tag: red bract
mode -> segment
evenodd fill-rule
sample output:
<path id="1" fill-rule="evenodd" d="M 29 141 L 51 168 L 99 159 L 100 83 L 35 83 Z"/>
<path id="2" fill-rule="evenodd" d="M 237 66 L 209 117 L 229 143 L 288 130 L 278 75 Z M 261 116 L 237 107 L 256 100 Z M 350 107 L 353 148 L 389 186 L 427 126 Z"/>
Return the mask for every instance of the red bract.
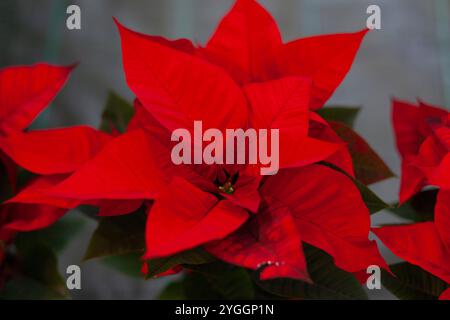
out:
<path id="1" fill-rule="evenodd" d="M 398 149 L 402 158 L 402 177 L 400 195 L 400 202 L 403 203 L 429 183 L 446 189 L 450 189 L 450 125 L 448 121 L 449 114 L 446 110 L 434 107 L 421 102 L 417 106 L 401 101 L 393 100 L 393 121 L 397 144 Z"/>
<path id="2" fill-rule="evenodd" d="M 39 113 L 43 111 L 54 98 L 66 81 L 74 66 L 64 67 L 60 67 L 43 64 L 38 64 L 33 66 L 29 66 L 11 67 L 0 70 L 0 135 L 6 136 L 12 133 L 21 132 L 29 126 Z"/>
<path id="3" fill-rule="evenodd" d="M 253 0 L 239 0 L 222 22 L 206 48 L 197 48 L 187 40 L 171 41 L 134 32 L 117 23 L 122 40 L 123 62 L 128 85 L 136 95 L 135 114 L 126 133 L 115 138 L 69 177 L 54 187 L 38 189 L 45 203 L 60 206 L 80 202 L 89 203 L 100 200 L 137 202 L 147 199 L 155 200 L 148 213 L 146 236 L 147 248 L 144 258 L 149 259 L 167 256 L 202 245 L 218 257 L 235 264 L 254 269 L 264 265 L 263 278 L 284 277 L 308 280 L 302 248 L 303 240 L 322 249 L 333 256 L 338 266 L 351 272 L 357 272 L 372 264 L 385 265 L 374 243 L 368 240 L 370 224 L 369 214 L 358 190 L 347 176 L 327 167 L 313 164 L 327 159 L 352 172 L 348 151 L 342 159 L 335 156 L 346 148 L 323 119 L 312 111 L 322 106 L 343 79 L 351 64 L 365 32 L 309 38 L 282 45 L 277 27 L 270 15 Z M 174 165 L 171 160 L 171 131 L 180 128 L 191 130 L 195 120 L 202 121 L 204 130 L 214 128 L 223 133 L 226 129 L 247 128 L 280 129 L 280 171 L 278 175 L 262 178 L 252 165 Z M 28 189 L 12 200 L 17 202 L 38 201 L 35 190 Z M 310 118 L 326 128 L 319 135 L 310 136 Z"/>
<path id="4" fill-rule="evenodd" d="M 401 258 L 413 264 L 417 265 L 445 281 L 450 284 L 450 230 L 449 226 L 450 220 L 450 192 L 441 190 L 439 192 L 435 209 L 435 218 L 434 222 L 427 222 L 408 225 L 394 226 L 389 226 L 373 229 L 374 232 L 392 252 Z"/>
<path id="5" fill-rule="evenodd" d="M 421 102 L 416 106 L 396 100 L 393 104 L 393 119 L 398 149 L 402 157 L 402 178 L 400 194 L 400 202 L 404 202 L 427 185 L 432 184 L 440 187 L 435 208 L 434 222 L 429 222 L 397 226 L 390 226 L 373 229 L 378 237 L 399 257 L 428 271 L 450 284 L 450 172 L 449 154 L 450 148 L 450 131 L 449 114 L 446 110 L 434 107 Z M 448 297 L 448 292 L 441 297 Z"/>
<path id="6" fill-rule="evenodd" d="M 106 134 L 88 127 L 81 126 L 69 128 L 31 131 L 24 131 L 32 122 L 40 112 L 44 110 L 60 90 L 66 81 L 74 66 L 60 67 L 44 64 L 39 64 L 32 66 L 11 67 L 0 70 L 0 152 L 1 158 L 15 190 L 16 164 L 33 173 L 46 176 L 37 177 L 24 189 L 33 191 L 39 188 L 48 187 L 60 181 L 97 153 L 111 138 Z M 44 203 L 37 205 L 31 201 L 26 204 L 4 204 L 0 207 L 1 231 L 10 235 L 10 230 L 28 231 L 48 226 L 55 221 L 65 213 L 67 206 L 55 206 L 51 203 Z M 42 197 L 36 196 L 42 202 Z"/>
<path id="7" fill-rule="evenodd" d="M 448 289 L 442 293 L 440 297 L 438 298 L 441 300 L 450 300 L 450 288 Z"/>
<path id="8" fill-rule="evenodd" d="M 366 31 L 354 33 L 319 36 L 296 40 L 288 43 L 283 43 L 276 23 L 269 13 L 254 0 L 238 0 L 230 12 L 224 17 L 217 30 L 204 49 L 200 49 L 200 55 L 228 70 L 235 80 L 241 85 L 253 82 L 261 82 L 293 75 L 310 78 L 313 85 L 310 104 L 311 109 L 321 108 L 342 81 L 350 68 Z"/>
<path id="9" fill-rule="evenodd" d="M 269 178 L 261 188 L 261 193 L 266 201 L 260 212 L 246 226 L 224 240 L 210 244 L 206 248 L 213 254 L 226 261 L 252 269 L 256 269 L 267 265 L 260 276 L 264 279 L 279 277 L 286 277 L 308 280 L 306 265 L 302 252 L 302 241 L 314 245 L 330 254 L 338 267 L 351 272 L 363 271 L 371 264 L 379 265 L 387 268 L 379 253 L 375 243 L 368 240 L 370 221 L 369 215 L 357 188 L 345 175 L 327 167 L 319 165 L 312 165 L 303 168 L 283 170 L 277 175 Z"/>

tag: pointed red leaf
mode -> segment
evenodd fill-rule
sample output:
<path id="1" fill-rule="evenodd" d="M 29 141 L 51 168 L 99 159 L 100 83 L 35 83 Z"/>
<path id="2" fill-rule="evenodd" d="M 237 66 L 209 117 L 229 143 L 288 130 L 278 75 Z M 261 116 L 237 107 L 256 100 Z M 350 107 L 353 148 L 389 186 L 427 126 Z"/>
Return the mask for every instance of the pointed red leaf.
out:
<path id="1" fill-rule="evenodd" d="M 166 186 L 173 174 L 178 172 L 182 176 L 189 176 L 190 169 L 185 166 L 176 166 L 171 162 L 170 149 L 165 133 L 147 132 L 141 129 L 137 129 L 117 137 L 112 141 L 94 158 L 86 163 L 70 177 L 48 192 L 51 195 L 81 200 L 110 199 L 152 199 Z"/>
<path id="2" fill-rule="evenodd" d="M 285 206 L 291 213 L 301 236 L 303 241 L 322 249 L 333 257 L 337 266 L 349 272 L 357 272 L 361 270 L 366 270 L 367 266 L 374 264 L 387 268 L 386 264 L 379 253 L 375 242 L 369 241 L 370 219 L 368 210 L 365 206 L 359 191 L 350 179 L 343 174 L 325 166 L 317 165 L 312 165 L 307 167 L 279 171 L 278 175 L 269 178 L 262 188 L 262 194 L 274 203 Z"/>
<path id="3" fill-rule="evenodd" d="M 342 147 L 342 145 L 324 141 L 320 141 L 307 137 L 308 131 L 309 113 L 310 81 L 306 79 L 298 77 L 288 77 L 283 79 L 248 85 L 243 88 L 250 103 L 250 121 L 252 128 L 259 129 L 279 129 L 279 150 L 280 168 L 299 166 L 313 163 L 325 159 Z"/>
<path id="4" fill-rule="evenodd" d="M 289 77 L 281 79 L 265 82 L 246 85 L 243 89 L 246 95 L 250 105 L 250 122 L 252 127 L 256 129 L 267 129 L 271 128 L 280 129 L 281 133 L 284 129 L 291 128 L 296 128 L 296 136 L 291 138 L 299 139 L 307 135 L 308 131 L 309 113 L 309 105 L 311 82 L 309 79 L 298 77 Z"/>
<path id="5" fill-rule="evenodd" d="M 44 64 L 37 64 L 32 66 L 28 66 L 10 67 L 0 70 L 0 134 L 9 134 L 13 132 L 21 131 L 28 127 L 41 111 L 46 108 L 63 86 L 74 66 L 65 67 L 61 67 Z"/>
<path id="6" fill-rule="evenodd" d="M 99 207 L 99 211 L 98 216 L 117 216 L 122 215 L 129 214 L 139 209 L 142 205 L 143 201 L 139 200 L 103 200 L 101 201 L 93 201 L 92 204 Z"/>
<path id="7" fill-rule="evenodd" d="M 408 161 L 402 161 L 402 169 L 400 189 L 399 196 L 399 203 L 402 204 L 404 203 L 414 195 L 420 191 L 426 184 L 426 178 L 423 172 L 415 166 L 411 165 Z"/>
<path id="8" fill-rule="evenodd" d="M 254 0 L 238 0 L 229 13 L 223 18 L 216 31 L 208 43 L 205 50 L 207 56 L 214 62 L 222 66 L 231 73 L 238 83 L 243 84 L 250 82 L 265 81 L 276 77 L 276 70 L 274 62 L 276 57 L 276 53 L 279 49 L 282 43 L 281 36 L 276 23 L 268 12 Z"/>
<path id="9" fill-rule="evenodd" d="M 252 269 L 262 269 L 260 276 L 262 280 L 281 277 L 310 281 L 308 274 L 299 231 L 296 226 L 292 215 L 283 207 L 273 206 L 269 208 L 266 208 L 255 216 L 244 226 L 226 238 L 209 244 L 205 246 L 208 251 L 217 257 L 229 263 Z"/>
<path id="10" fill-rule="evenodd" d="M 304 38 L 290 42 L 284 45 L 279 55 L 278 60 L 280 71 L 284 76 L 293 75 L 301 76 L 311 78 L 313 82 L 312 97 L 310 107 L 315 110 L 321 108 L 330 97 L 345 77 L 351 66 L 363 39 L 368 30 L 364 30 L 356 33 L 336 34 Z"/>
<path id="11" fill-rule="evenodd" d="M 351 176 L 355 177 L 354 167 L 352 157 L 349 151 L 348 147 L 345 143 L 333 129 L 330 124 L 316 113 L 311 111 L 310 115 L 311 119 L 309 133 L 310 136 L 319 140 L 332 143 L 341 145 L 341 148 L 331 155 L 323 160 L 334 165 L 344 171 Z"/>
<path id="12" fill-rule="evenodd" d="M 0 214 L 5 215 L 10 217 L 11 221 L 5 224 L 3 228 L 16 231 L 31 231 L 45 228 L 51 225 L 61 218 L 66 213 L 67 209 L 43 205 L 19 204 L 7 204 L 0 207 Z"/>
<path id="13" fill-rule="evenodd" d="M 111 140 L 110 136 L 102 132 L 93 129 L 89 127 L 80 126 L 70 128 L 43 130 L 32 131 L 27 133 L 18 132 L 12 134 L 5 138 L 0 138 L 0 148 L 12 159 L 20 166 L 32 172 L 39 174 L 55 174 L 68 173 L 75 170 L 101 150 L 105 144 Z"/>
<path id="14" fill-rule="evenodd" d="M 78 206 L 79 202 L 62 199 L 58 199 L 47 196 L 40 191 L 55 185 L 64 179 L 67 175 L 53 175 L 51 176 L 40 176 L 34 179 L 16 196 L 0 206 L 0 214 L 6 220 L 4 224 L 5 228 L 17 231 L 29 231 L 36 230 L 47 227 L 54 223 L 66 213 L 68 209 Z"/>
<path id="15" fill-rule="evenodd" d="M 308 137 L 298 140 L 290 139 L 288 134 L 280 136 L 280 168 L 294 168 L 308 165 L 325 160 L 345 148 L 344 144 L 335 143 Z"/>
<path id="16" fill-rule="evenodd" d="M 388 226 L 380 228 L 374 228 L 373 231 L 381 240 L 394 254 L 403 259 L 426 270 L 445 281 L 450 283 L 450 254 L 448 248 L 446 248 L 439 235 L 434 223 L 426 222 L 409 225 L 393 226 Z"/>
<path id="17" fill-rule="evenodd" d="M 450 153 L 446 154 L 437 166 L 430 168 L 429 167 L 421 168 L 425 173 L 427 177 L 429 184 L 434 185 L 446 190 L 450 190 Z"/>
<path id="18" fill-rule="evenodd" d="M 149 259 L 167 256 L 196 247 L 207 242 L 223 238 L 241 226 L 248 219 L 248 214 L 242 209 L 235 206 L 228 201 L 220 201 L 213 195 L 202 191 L 184 179 L 174 178 L 170 184 L 160 195 L 150 210 L 147 225 L 146 234 L 147 250 L 144 258 Z"/>
<path id="19" fill-rule="evenodd" d="M 448 250 L 450 256 L 450 191 L 440 190 L 437 197 L 435 209 L 435 225 L 440 237 L 446 246 Z"/>
<path id="20" fill-rule="evenodd" d="M 34 204 L 57 207 L 61 208 L 70 209 L 74 208 L 80 205 L 80 201 L 52 196 L 47 193 L 52 188 L 68 177 L 68 175 L 48 175 L 44 176 L 40 176 L 34 179 L 15 196 L 7 201 L 6 204 L 26 204 L 30 205 Z"/>
<path id="21" fill-rule="evenodd" d="M 179 128 L 192 128 L 193 120 L 202 120 L 204 129 L 213 128 L 221 129 L 232 128 L 245 128 L 247 123 L 247 110 L 246 102 L 239 88 L 224 70 L 200 59 L 160 44 L 159 42 L 130 30 L 117 23 L 122 41 L 123 61 L 128 84 L 147 110 L 162 124 L 168 129 L 172 131 Z"/>
<path id="22" fill-rule="evenodd" d="M 413 156 L 417 154 L 421 144 L 425 138 L 422 135 L 419 130 L 420 118 L 419 109 L 414 105 L 398 100 L 392 100 L 392 116 L 397 148 L 403 158 L 413 155 Z"/>

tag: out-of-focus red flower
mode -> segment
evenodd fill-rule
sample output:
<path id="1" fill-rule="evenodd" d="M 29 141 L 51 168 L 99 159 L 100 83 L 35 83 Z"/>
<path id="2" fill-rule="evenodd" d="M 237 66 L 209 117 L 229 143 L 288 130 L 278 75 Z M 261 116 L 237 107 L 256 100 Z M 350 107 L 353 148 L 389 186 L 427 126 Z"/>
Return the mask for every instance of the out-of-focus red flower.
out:
<path id="1" fill-rule="evenodd" d="M 450 189 L 450 131 L 449 112 L 444 109 L 431 106 L 422 102 L 417 106 L 398 100 L 393 100 L 393 124 L 396 137 L 397 147 L 402 158 L 402 174 L 400 194 L 400 201 L 402 204 L 426 185 L 435 185 L 446 189 Z"/>
<path id="2" fill-rule="evenodd" d="M 400 202 L 404 202 L 427 185 L 435 185 L 440 187 L 436 203 L 433 222 L 426 222 L 407 225 L 389 226 L 373 229 L 374 233 L 397 255 L 401 258 L 424 269 L 450 284 L 450 166 L 450 131 L 449 114 L 446 110 L 428 105 L 422 102 L 415 106 L 395 99 L 393 103 L 393 120 L 398 150 L 402 157 L 402 177 L 400 195 Z M 448 291 L 442 295 L 442 299 L 448 296 Z"/>
<path id="3" fill-rule="evenodd" d="M 252 268 L 269 264 L 262 276 L 268 278 L 284 276 L 308 280 L 302 248 L 302 240 L 315 245 L 333 256 L 338 266 L 351 272 L 357 272 L 372 264 L 384 265 L 375 243 L 368 240 L 370 225 L 369 214 L 356 187 L 348 177 L 329 168 L 312 164 L 332 157 L 346 146 L 328 131 L 322 137 L 310 137 L 310 121 L 313 117 L 324 126 L 329 125 L 312 111 L 321 107 L 341 82 L 351 65 L 365 32 L 314 37 L 283 44 L 275 23 L 268 13 L 253 0 L 238 0 L 205 48 L 197 48 L 188 40 L 171 41 L 134 32 L 117 23 L 121 35 L 124 67 L 128 84 L 137 97 L 135 105 L 136 113 L 126 133 L 115 138 L 71 175 L 56 186 L 38 189 L 46 204 L 61 206 L 61 200 L 74 202 L 155 200 L 148 214 L 146 234 L 147 248 L 144 258 L 149 259 L 167 256 L 205 244 L 210 252 L 229 262 Z M 280 171 L 278 175 L 262 178 L 252 165 L 174 165 L 171 160 L 171 131 L 180 128 L 193 129 L 194 120 L 202 120 L 203 130 L 214 128 L 224 133 L 227 128 L 280 129 Z M 12 200 L 39 202 L 34 190 L 28 189 Z M 234 250 L 228 252 L 228 243 L 240 243 L 249 261 Z"/>

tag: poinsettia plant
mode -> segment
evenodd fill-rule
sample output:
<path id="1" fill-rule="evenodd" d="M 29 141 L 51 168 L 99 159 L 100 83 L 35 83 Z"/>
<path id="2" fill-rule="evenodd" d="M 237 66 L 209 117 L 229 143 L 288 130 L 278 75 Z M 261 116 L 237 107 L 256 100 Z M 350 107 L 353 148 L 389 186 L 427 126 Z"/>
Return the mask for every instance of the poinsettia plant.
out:
<path id="1" fill-rule="evenodd" d="M 35 117 L 52 101 L 74 68 L 41 64 L 0 70 L 0 155 L 5 192 L 0 210 L 0 274 L 3 298 L 14 297 L 20 287 L 26 287 L 27 297 L 62 298 L 68 294 L 56 269 L 57 254 L 70 235 L 80 228 L 80 222 L 66 218 L 66 212 L 77 208 L 98 223 L 85 254 L 85 259 L 101 259 L 119 271 L 146 279 L 176 275 L 160 297 L 166 299 L 366 299 L 367 269 L 373 265 L 383 269 L 384 285 L 401 298 L 445 297 L 450 272 L 448 184 L 449 112 L 423 104 L 418 108 L 396 101 L 394 105 L 394 124 L 403 165 L 400 205 L 388 206 L 367 185 L 393 177 L 393 173 L 364 139 L 351 128 L 360 108 L 324 106 L 345 77 L 368 30 L 311 37 L 283 43 L 274 18 L 254 0 L 238 0 L 205 46 L 196 45 L 187 39 L 173 40 L 135 32 L 116 21 L 121 38 L 124 71 L 128 85 L 136 97 L 133 106 L 115 94 L 110 94 L 99 130 L 84 126 L 39 130 L 26 130 Z M 194 121 L 201 121 L 204 128 L 224 134 L 229 129 L 276 129 L 279 134 L 279 172 L 266 176 L 260 175 L 259 165 L 247 163 L 175 164 L 171 157 L 175 144 L 171 134 L 180 127 L 194 133 Z M 435 200 L 436 204 L 434 221 L 405 226 L 387 226 L 372 229 L 393 252 L 408 262 L 390 267 L 380 253 L 376 242 L 370 239 L 371 215 L 388 208 L 397 214 L 424 219 L 431 217 Z M 428 184 L 441 187 L 437 199 L 433 191 L 418 192 Z M 421 211 L 415 207 L 414 194 L 427 206 Z"/>

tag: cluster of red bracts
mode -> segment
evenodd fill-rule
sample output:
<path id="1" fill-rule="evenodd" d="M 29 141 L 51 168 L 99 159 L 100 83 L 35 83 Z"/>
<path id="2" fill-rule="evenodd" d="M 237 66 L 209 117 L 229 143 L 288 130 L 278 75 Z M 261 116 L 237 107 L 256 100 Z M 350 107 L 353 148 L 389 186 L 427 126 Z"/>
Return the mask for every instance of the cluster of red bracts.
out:
<path id="1" fill-rule="evenodd" d="M 424 269 L 450 284 L 450 113 L 446 110 L 428 105 L 422 102 L 417 106 L 400 101 L 393 101 L 393 121 L 398 149 L 402 158 L 402 175 L 400 193 L 400 203 L 403 203 L 427 186 L 438 186 L 439 190 L 435 207 L 434 221 L 398 226 L 389 226 L 372 229 L 375 233 L 396 255 L 405 260 Z M 441 299 L 450 299 L 450 288 L 441 295 Z"/>
<path id="2" fill-rule="evenodd" d="M 147 206 L 146 247 L 143 261 L 168 256 L 200 246 L 223 261 L 250 269 L 261 269 L 261 279 L 284 277 L 310 281 L 302 247 L 303 242 L 318 247 L 333 257 L 336 267 L 358 275 L 372 264 L 389 270 L 374 241 L 369 240 L 370 214 L 352 177 L 354 173 L 352 158 L 346 145 L 327 122 L 315 112 L 322 107 L 342 81 L 350 68 L 366 31 L 313 37 L 283 43 L 276 24 L 271 16 L 253 0 L 238 0 L 205 47 L 198 47 L 185 39 L 173 41 L 134 32 L 117 23 L 122 42 L 123 62 L 128 85 L 135 95 L 135 113 L 125 133 L 111 135 L 85 126 L 57 129 L 26 131 L 33 119 L 49 104 L 68 78 L 73 67 L 57 67 L 43 64 L 27 67 L 8 68 L 0 71 L 0 155 L 15 190 L 16 165 L 34 173 L 36 178 L 0 206 L 0 253 L 16 232 L 34 230 L 49 226 L 71 209 L 83 204 L 100 207 L 99 216 L 130 214 L 143 205 Z M 404 159 L 402 189 L 402 200 L 406 199 L 427 183 L 441 186 L 435 223 L 413 226 L 375 229 L 376 234 L 398 255 L 450 282 L 450 211 L 446 188 L 450 188 L 449 121 L 448 113 L 426 106 L 417 109 L 396 102 L 394 117 L 400 150 Z M 204 129 L 277 128 L 280 133 L 280 170 L 278 174 L 262 178 L 252 165 L 174 165 L 171 161 L 171 132 L 178 128 L 191 129 L 194 120 L 202 120 Z M 423 248 L 411 244 L 415 239 L 424 236 Z M 234 176 L 231 192 L 224 192 L 224 186 L 230 187 L 230 176 Z M 344 172 L 322 165 L 323 160 L 339 168 Z M 425 261 L 424 249 L 432 255 Z"/>

